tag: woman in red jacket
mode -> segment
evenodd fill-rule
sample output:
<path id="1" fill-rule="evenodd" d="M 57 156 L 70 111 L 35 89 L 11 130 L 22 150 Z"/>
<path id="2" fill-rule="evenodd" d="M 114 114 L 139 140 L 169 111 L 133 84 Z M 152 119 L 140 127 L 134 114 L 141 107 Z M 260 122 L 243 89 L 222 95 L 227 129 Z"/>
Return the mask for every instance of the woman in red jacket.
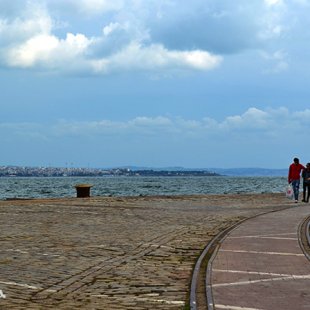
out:
<path id="1" fill-rule="evenodd" d="M 294 158 L 292 163 L 289 168 L 288 178 L 288 182 L 292 184 L 293 189 L 294 193 L 295 203 L 299 202 L 298 201 L 299 192 L 300 180 L 300 174 L 303 169 L 305 169 L 305 168 L 301 163 L 300 165 L 299 160 L 298 158 Z"/>

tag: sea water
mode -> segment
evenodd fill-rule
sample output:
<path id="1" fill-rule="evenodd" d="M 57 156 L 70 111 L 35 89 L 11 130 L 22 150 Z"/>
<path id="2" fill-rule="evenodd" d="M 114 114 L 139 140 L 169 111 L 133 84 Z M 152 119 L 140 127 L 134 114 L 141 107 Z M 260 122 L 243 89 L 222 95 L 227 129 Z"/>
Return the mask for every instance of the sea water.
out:
<path id="1" fill-rule="evenodd" d="M 250 193 L 271 193 L 284 192 L 284 189 L 287 184 L 287 179 L 284 177 L 233 177 L 221 176 L 191 177 L 143 177 L 139 176 L 129 177 L 122 176 L 120 177 L 92 177 L 90 178 L 82 177 L 4 177 L 0 178 L 0 200 L 16 198 L 49 198 L 76 197 L 76 192 L 75 185 L 82 183 L 92 184 L 91 192 L 91 196 L 140 196 L 163 195 L 184 195 L 207 194 Z"/>

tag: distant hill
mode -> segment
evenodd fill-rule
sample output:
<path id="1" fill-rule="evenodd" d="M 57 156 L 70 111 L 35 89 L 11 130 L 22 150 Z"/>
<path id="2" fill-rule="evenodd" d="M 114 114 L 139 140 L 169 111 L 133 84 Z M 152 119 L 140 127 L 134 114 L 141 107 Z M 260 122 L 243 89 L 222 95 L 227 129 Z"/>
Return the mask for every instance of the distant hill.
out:
<path id="1" fill-rule="evenodd" d="M 287 176 L 288 169 L 280 169 L 258 168 L 251 168 L 253 167 L 247 168 L 195 168 L 173 167 L 165 167 L 159 168 L 149 167 L 127 166 L 125 167 L 133 171 L 145 170 L 162 171 L 204 171 L 213 172 L 217 174 L 231 176 L 283 176 Z"/>
<path id="2" fill-rule="evenodd" d="M 116 168 L 125 169 L 129 169 L 132 171 L 139 171 L 144 170 L 144 171 L 148 170 L 159 171 L 206 171 L 209 169 L 194 169 L 196 168 L 190 169 L 186 168 L 177 166 L 178 167 L 154 167 L 136 166 L 122 166 Z M 108 169 L 115 169 L 115 167 L 111 168 Z"/>
<path id="3" fill-rule="evenodd" d="M 257 168 L 232 168 L 228 169 L 220 168 L 210 168 L 207 170 L 209 170 L 222 175 L 233 176 L 284 176 L 282 177 L 287 176 L 288 172 L 288 169 L 277 169 Z"/>

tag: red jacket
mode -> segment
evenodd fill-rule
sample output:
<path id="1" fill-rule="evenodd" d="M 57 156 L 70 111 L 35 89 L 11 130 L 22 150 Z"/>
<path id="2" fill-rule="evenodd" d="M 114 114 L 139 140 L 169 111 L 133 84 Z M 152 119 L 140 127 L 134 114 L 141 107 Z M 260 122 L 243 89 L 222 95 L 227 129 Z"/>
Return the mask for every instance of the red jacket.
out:
<path id="1" fill-rule="evenodd" d="M 298 164 L 292 163 L 289 168 L 288 179 L 288 181 L 289 183 L 293 181 L 294 180 L 299 180 L 300 178 L 300 174 L 303 169 L 305 169 L 305 168 L 302 164 Z"/>

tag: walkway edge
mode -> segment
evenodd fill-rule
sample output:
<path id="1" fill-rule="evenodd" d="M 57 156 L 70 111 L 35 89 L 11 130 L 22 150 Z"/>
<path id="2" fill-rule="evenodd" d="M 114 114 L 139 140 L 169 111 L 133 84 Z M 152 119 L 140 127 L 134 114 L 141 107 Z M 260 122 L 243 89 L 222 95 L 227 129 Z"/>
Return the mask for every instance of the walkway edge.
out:
<path id="1" fill-rule="evenodd" d="M 300 224 L 298 230 L 298 239 L 299 245 L 307 259 L 310 261 L 310 254 L 309 249 L 307 250 L 302 240 L 303 240 L 302 236 L 305 236 L 307 242 L 307 246 L 310 247 L 310 216 L 307 216 Z"/>
<path id="2" fill-rule="evenodd" d="M 214 237 L 208 244 L 199 257 L 195 265 L 192 277 L 190 295 L 190 309 L 193 310 L 197 310 L 197 298 L 196 294 L 197 288 L 198 277 L 201 270 L 201 266 L 203 261 L 207 255 L 213 253 L 213 248 L 217 243 L 220 239 L 221 241 L 225 235 L 236 226 L 245 220 L 241 220 L 243 221 L 238 222 L 230 227 L 227 228 Z"/>

